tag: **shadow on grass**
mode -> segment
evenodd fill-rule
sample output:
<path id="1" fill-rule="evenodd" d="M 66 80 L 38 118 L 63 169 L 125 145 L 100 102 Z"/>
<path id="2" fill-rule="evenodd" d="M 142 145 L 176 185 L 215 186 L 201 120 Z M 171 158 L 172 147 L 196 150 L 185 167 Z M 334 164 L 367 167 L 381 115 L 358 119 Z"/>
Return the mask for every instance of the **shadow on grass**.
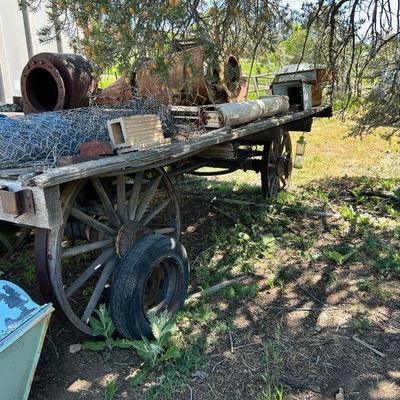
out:
<path id="1" fill-rule="evenodd" d="M 396 399 L 399 383 L 400 325 L 398 279 L 400 275 L 400 239 L 398 189 L 400 180 L 396 179 L 346 178 L 317 181 L 295 192 L 285 192 L 265 203 L 277 206 L 267 210 L 247 203 L 251 202 L 264 203 L 258 186 L 197 178 L 188 178 L 178 183 L 184 230 L 182 240 L 188 251 L 192 266 L 190 291 L 194 292 L 240 275 L 245 277 L 243 281 L 185 307 L 179 317 L 179 326 L 183 336 L 182 358 L 157 369 L 150 380 L 139 387 L 132 388 L 127 377 L 141 362 L 128 350 L 118 350 L 108 354 L 82 352 L 71 356 L 67 350 L 73 339 L 54 322 L 45 346 L 45 354 L 37 372 L 41 379 L 34 383 L 32 399 L 47 399 L 46 394 L 56 391 L 58 386 L 63 388 L 63 400 L 82 395 L 88 400 L 104 394 L 107 377 L 116 383 L 117 393 L 131 398 L 166 399 L 187 399 L 192 391 L 200 399 L 227 398 L 254 399 L 262 395 L 266 382 L 265 376 L 274 376 L 269 385 L 284 387 L 287 400 L 291 395 L 318 392 L 323 396 L 334 396 L 342 386 L 347 399 Z M 341 220 L 306 216 L 298 212 L 305 209 L 317 209 L 341 214 Z M 355 334 L 387 355 L 384 360 L 350 338 Z M 236 204 L 209 202 L 214 196 L 244 201 Z M 66 389 L 78 380 L 89 383 L 74 392 Z"/>

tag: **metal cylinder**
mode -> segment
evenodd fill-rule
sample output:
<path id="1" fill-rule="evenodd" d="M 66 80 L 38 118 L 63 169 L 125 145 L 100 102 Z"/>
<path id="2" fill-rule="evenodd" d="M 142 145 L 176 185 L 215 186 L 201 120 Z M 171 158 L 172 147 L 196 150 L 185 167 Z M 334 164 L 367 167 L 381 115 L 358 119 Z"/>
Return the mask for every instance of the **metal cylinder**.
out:
<path id="1" fill-rule="evenodd" d="M 203 47 L 190 44 L 184 44 L 181 49 L 173 54 L 168 62 L 170 66 L 167 75 L 162 80 L 158 75 L 155 65 L 149 61 L 142 64 L 132 71 L 131 84 L 135 91 L 142 96 L 156 97 L 166 102 L 181 105 L 200 105 L 244 100 L 246 93 L 245 86 L 239 61 L 233 54 L 220 60 L 208 55 Z"/>
<path id="2" fill-rule="evenodd" d="M 54 111 L 88 106 L 90 96 L 96 88 L 96 81 L 92 74 L 92 69 L 88 61 L 76 54 L 41 53 L 33 56 L 28 62 L 24 68 L 21 77 L 21 89 L 25 113 L 37 113 L 47 111 Z"/>
<path id="3" fill-rule="evenodd" d="M 213 118 L 218 121 L 216 127 L 231 126 L 235 126 L 251 122 L 261 118 L 270 117 L 274 115 L 287 112 L 289 109 L 289 98 L 286 96 L 275 95 L 251 101 L 245 101 L 233 103 L 228 103 L 205 107 L 203 111 L 203 118 L 205 125 L 211 126 L 209 120 Z"/>

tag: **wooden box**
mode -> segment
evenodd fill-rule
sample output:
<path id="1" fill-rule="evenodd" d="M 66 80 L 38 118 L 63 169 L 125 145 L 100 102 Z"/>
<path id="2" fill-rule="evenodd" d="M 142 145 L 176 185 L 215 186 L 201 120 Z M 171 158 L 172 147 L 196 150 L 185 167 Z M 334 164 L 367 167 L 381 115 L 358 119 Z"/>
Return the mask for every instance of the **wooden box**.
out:
<path id="1" fill-rule="evenodd" d="M 157 115 L 149 114 L 139 115 L 123 117 L 107 121 L 108 130 L 113 147 L 119 152 L 127 152 L 147 149 L 170 143 L 170 139 L 165 139 L 163 135 L 160 118 Z"/>

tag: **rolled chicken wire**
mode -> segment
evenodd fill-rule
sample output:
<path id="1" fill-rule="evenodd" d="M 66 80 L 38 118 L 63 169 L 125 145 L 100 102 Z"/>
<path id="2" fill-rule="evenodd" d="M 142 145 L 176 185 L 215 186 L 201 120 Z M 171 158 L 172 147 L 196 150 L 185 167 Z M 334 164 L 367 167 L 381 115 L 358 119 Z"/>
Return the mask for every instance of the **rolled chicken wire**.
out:
<path id="1" fill-rule="evenodd" d="M 37 114 L 33 114 L 18 118 L 0 118 L 0 169 L 17 168 L 28 166 L 42 166 L 55 167 L 60 156 L 69 156 L 79 154 L 79 144 L 95 140 L 109 140 L 107 125 L 107 120 L 125 116 L 144 114 L 155 114 L 159 116 L 162 124 L 164 135 L 168 137 L 172 136 L 175 130 L 174 119 L 168 107 L 158 102 L 154 99 L 137 99 L 121 106 L 111 107 L 102 107 L 98 106 Z"/>

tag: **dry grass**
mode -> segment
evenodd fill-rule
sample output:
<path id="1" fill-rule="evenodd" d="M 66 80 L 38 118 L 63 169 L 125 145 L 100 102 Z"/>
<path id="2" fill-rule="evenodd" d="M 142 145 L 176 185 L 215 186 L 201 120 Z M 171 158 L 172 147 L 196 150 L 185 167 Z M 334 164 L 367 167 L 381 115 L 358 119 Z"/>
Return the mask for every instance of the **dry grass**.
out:
<path id="1" fill-rule="evenodd" d="M 350 125 L 335 118 L 329 119 L 315 119 L 311 133 L 304 134 L 307 144 L 304 165 L 302 169 L 293 171 L 291 183 L 292 187 L 303 185 L 315 180 L 347 176 L 351 177 L 368 176 L 373 177 L 388 178 L 400 176 L 400 142 L 389 142 L 382 137 L 384 130 L 379 130 L 374 134 L 359 138 L 349 137 Z M 259 175 L 239 171 L 233 174 L 217 177 L 216 180 L 235 182 L 238 188 L 243 184 L 259 184 Z M 295 144 L 301 133 L 293 133 L 291 138 L 295 150 Z"/>

